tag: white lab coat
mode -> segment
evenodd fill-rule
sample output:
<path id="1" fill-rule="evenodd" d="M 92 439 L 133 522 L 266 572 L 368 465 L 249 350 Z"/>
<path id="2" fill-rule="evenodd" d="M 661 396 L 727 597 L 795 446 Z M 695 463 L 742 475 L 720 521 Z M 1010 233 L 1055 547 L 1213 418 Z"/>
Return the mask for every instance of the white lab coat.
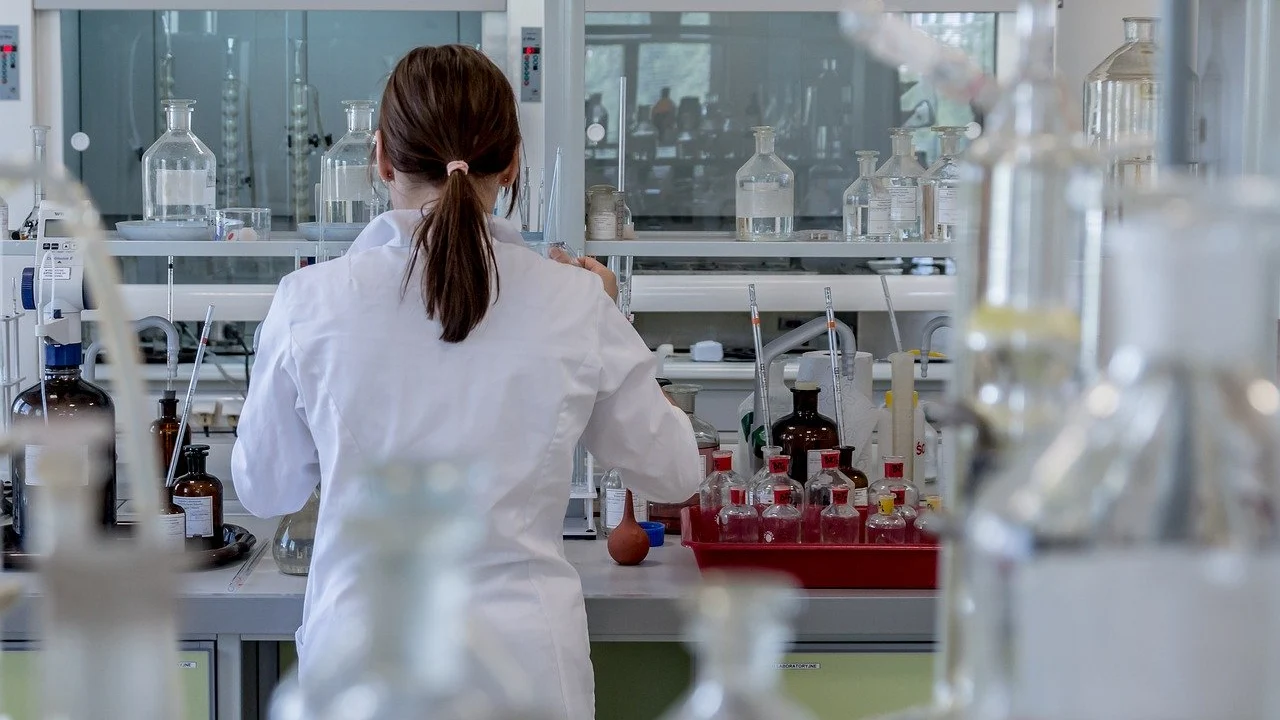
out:
<path id="1" fill-rule="evenodd" d="M 594 717 L 594 694 L 584 602 L 579 577 L 563 555 L 562 522 L 568 499 L 573 450 L 579 438 L 604 467 L 620 467 L 630 485 L 656 501 L 680 502 L 696 492 L 702 468 L 687 417 L 666 402 L 654 380 L 655 358 L 603 291 L 599 278 L 587 271 L 546 260 L 524 246 L 516 229 L 504 220 L 491 223 L 501 291 L 482 322 L 462 344 L 440 341 L 440 325 L 426 317 L 416 274 L 402 296 L 402 281 L 418 211 L 391 211 L 372 221 L 346 256 L 295 272 L 282 280 L 266 319 L 233 454 L 232 473 L 238 498 L 255 516 L 274 517 L 300 509 L 318 481 L 322 488 L 319 521 L 298 640 L 303 680 L 308 672 L 308 646 L 321 647 L 348 629 L 362 592 L 353 579 L 368 549 L 343 533 L 343 520 L 358 498 L 362 470 L 371 462 L 397 455 L 424 458 L 482 457 L 494 462 L 493 486 L 482 500 L 487 530 L 471 561 L 475 582 L 471 621 L 487 626 L 530 676 L 529 680 L 557 717 L 584 720 Z"/>

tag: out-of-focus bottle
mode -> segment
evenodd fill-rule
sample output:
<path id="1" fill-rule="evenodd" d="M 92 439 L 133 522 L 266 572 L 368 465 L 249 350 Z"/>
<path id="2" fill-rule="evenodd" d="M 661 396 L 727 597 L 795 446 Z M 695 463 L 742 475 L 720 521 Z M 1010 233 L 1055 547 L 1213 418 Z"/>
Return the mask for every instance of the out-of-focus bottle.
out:
<path id="1" fill-rule="evenodd" d="M 217 172 L 215 155 L 191 130 L 191 123 L 194 100 L 174 100 L 163 102 L 166 117 L 167 129 L 142 156 L 143 176 L 144 219 L 148 221 L 165 221 L 211 222 L 215 208 Z"/>
<path id="2" fill-rule="evenodd" d="M 832 503 L 822 510 L 819 517 L 819 542 L 826 544 L 857 544 L 861 538 L 862 521 L 857 511 L 849 502 L 849 491 L 847 487 L 834 487 L 832 491 Z"/>
<path id="3" fill-rule="evenodd" d="M 818 412 L 819 385 L 811 382 L 797 382 L 792 390 L 793 412 L 775 422 L 772 429 L 772 438 L 782 449 L 782 454 L 792 457 L 791 476 L 801 484 L 808 479 L 808 466 L 804 461 L 811 450 L 836 449 L 839 445 L 839 432 L 834 422 Z"/>
<path id="4" fill-rule="evenodd" d="M 189 425 L 186 429 L 179 444 L 178 432 L 181 424 L 177 413 L 178 401 L 175 391 L 167 390 L 159 401 L 160 415 L 150 426 L 150 430 L 156 442 L 158 451 L 158 465 L 163 473 L 167 474 L 174 452 L 191 444 L 191 430 Z M 188 473 L 185 453 L 179 453 L 175 477 L 180 477 Z"/>
<path id="5" fill-rule="evenodd" d="M 728 500 L 729 490 L 734 487 L 741 487 L 745 490 L 745 481 L 733 471 L 733 451 L 715 451 L 712 457 L 712 470 L 701 483 L 699 490 L 699 504 L 702 522 L 700 526 L 706 529 L 713 528 L 718 521 L 720 511 Z"/>
<path id="6" fill-rule="evenodd" d="M 866 525 L 866 544 L 889 544 L 900 545 L 906 543 L 906 522 L 895 510 L 895 504 L 892 496 L 885 496 L 878 499 L 878 512 L 869 518 Z"/>
<path id="7" fill-rule="evenodd" d="M 736 195 L 737 239 L 743 241 L 789 241 L 794 228 L 794 173 L 775 153 L 775 135 L 772 127 L 757 127 L 752 129 L 756 139 L 756 153 L 736 173 Z"/>
<path id="8" fill-rule="evenodd" d="M 697 658 L 694 685 L 659 720 L 814 720 L 809 710 L 790 701 L 780 683 L 780 663 L 791 638 L 788 623 L 798 609 L 798 596 L 790 579 L 785 576 L 760 573 L 709 572 L 684 603 L 689 619 L 688 636 Z"/>
<path id="9" fill-rule="evenodd" d="M 279 523 L 273 539 L 272 552 L 273 558 L 282 573 L 292 575 L 307 575 L 313 553 L 321 495 L 317 486 L 301 509 L 284 517 Z"/>
<path id="10" fill-rule="evenodd" d="M 909 503 L 907 499 L 907 492 L 905 488 L 900 487 L 893 489 L 895 512 L 906 522 L 906 542 L 913 543 L 918 542 L 918 532 L 916 528 L 916 523 L 919 513 L 917 505 L 913 503 Z"/>
<path id="11" fill-rule="evenodd" d="M 1156 177 L 1156 142 L 1160 127 L 1159 83 L 1157 77 L 1156 19 L 1149 17 L 1124 17 L 1125 42 L 1090 73 L 1085 80 L 1085 135 L 1090 145 L 1107 157 L 1119 151 L 1119 156 L 1109 158 L 1111 184 L 1116 187 L 1137 187 L 1149 185 Z"/>
<path id="12" fill-rule="evenodd" d="M 711 455 L 720 448 L 719 433 L 713 425 L 694 414 L 697 393 L 702 389 L 698 385 L 673 384 L 662 387 L 663 391 L 674 405 L 685 412 L 691 424 L 699 453 L 703 457 L 704 467 L 704 476 L 711 472 Z M 698 496 L 695 492 L 685 503 L 673 504 L 650 502 L 648 510 L 648 516 L 650 520 L 663 523 L 666 534 L 681 534 L 681 508 L 688 507 L 697 508 L 699 503 Z"/>
<path id="13" fill-rule="evenodd" d="M 926 172 L 922 179 L 922 194 L 924 217 L 924 240 L 937 242 L 952 241 L 956 239 L 961 209 L 958 186 L 961 172 L 958 160 L 960 141 L 967 129 L 963 127 L 945 127 L 939 126 L 932 129 L 940 135 L 940 157 Z"/>
<path id="14" fill-rule="evenodd" d="M 799 543 L 801 539 L 803 510 L 792 504 L 795 490 L 787 485 L 776 485 L 773 489 L 773 503 L 761 513 L 760 532 L 761 542 L 768 544 L 782 544 Z"/>
<path id="15" fill-rule="evenodd" d="M 323 156 L 321 162 L 321 204 L 319 221 L 331 223 L 368 223 L 376 214 L 376 196 L 374 190 L 374 173 L 371 164 L 373 140 L 373 120 L 375 104 L 368 101 L 344 100 L 343 104 L 347 123 L 347 131 Z"/>
<path id="16" fill-rule="evenodd" d="M 847 498 L 853 487 L 851 481 L 839 471 L 839 450 L 822 450 L 810 452 L 810 457 L 818 456 L 819 468 L 805 483 L 804 523 L 803 535 L 805 543 L 818 543 L 821 539 L 820 516 L 825 509 L 834 503 L 834 492 L 838 489 L 843 489 Z"/>
<path id="17" fill-rule="evenodd" d="M 921 544 L 932 545 L 938 544 L 942 525 L 944 521 L 941 511 L 941 497 L 933 496 L 926 499 L 924 507 L 919 510 L 918 515 L 915 521 L 916 541 Z"/>
<path id="18" fill-rule="evenodd" d="M 758 512 L 752 505 L 748 504 L 746 487 L 732 486 L 729 489 L 729 502 L 719 512 L 716 525 L 719 529 L 719 538 L 721 542 L 754 543 L 759 541 L 760 533 L 760 520 Z"/>
<path id="19" fill-rule="evenodd" d="M 851 482 L 851 504 L 857 511 L 864 526 L 870 513 L 869 480 L 865 473 L 853 466 L 853 461 L 856 451 L 854 447 L 848 445 L 839 447 L 840 457 L 839 471 Z"/>
<path id="20" fill-rule="evenodd" d="M 886 456 L 883 460 L 883 477 L 871 485 L 870 493 L 872 502 L 877 503 L 883 497 L 896 498 L 898 494 L 902 494 L 902 503 L 915 507 L 919 502 L 919 493 L 915 485 L 905 478 L 905 463 L 904 458 L 897 456 Z"/>
<path id="21" fill-rule="evenodd" d="M 184 448 L 190 472 L 176 480 L 171 490 L 171 500 L 184 510 L 186 518 L 187 550 L 192 551 L 216 550 L 224 546 L 223 519 L 223 485 L 219 478 L 206 472 L 207 457 L 210 449 L 208 445 L 191 445 Z"/>
<path id="22" fill-rule="evenodd" d="M 30 423 L 44 423 L 46 418 L 71 418 L 102 414 L 114 426 L 114 404 L 107 391 L 82 379 L 80 367 L 83 359 L 81 344 L 62 345 L 46 344 L 45 349 L 45 364 L 43 380 L 20 393 L 11 408 L 15 427 Z M 34 535 L 38 531 L 36 519 L 42 511 L 39 507 L 45 491 L 38 473 L 38 464 L 43 448 L 38 445 L 28 445 L 10 457 L 12 480 L 12 525 L 7 529 L 12 547 L 27 552 L 35 552 L 39 544 Z M 84 452 L 89 456 L 90 482 L 99 488 L 98 522 L 109 529 L 117 523 L 116 497 L 116 461 L 115 444 L 113 439 L 102 451 L 85 447 Z"/>
<path id="23" fill-rule="evenodd" d="M 762 462 L 761 468 L 747 480 L 748 494 L 748 502 L 754 505 L 768 504 L 771 500 L 772 495 L 764 481 L 771 475 L 769 459 L 781 454 L 781 447 L 768 445 L 761 448 Z M 766 487 L 765 492 L 769 501 L 765 503 L 759 503 L 755 500 L 757 496 L 755 490 L 757 486 Z"/>
<path id="24" fill-rule="evenodd" d="M 889 219 L 891 240 L 902 242 L 913 242 L 922 240 L 921 224 L 921 180 L 926 171 L 916 159 L 911 130 L 895 127 L 891 131 L 893 154 L 876 173 L 885 185 L 890 199 L 890 215 Z"/>
<path id="25" fill-rule="evenodd" d="M 843 232 L 845 241 L 888 241 L 891 235 L 890 216 L 891 199 L 883 181 L 875 175 L 879 152 L 866 150 L 856 152 L 860 169 L 858 178 L 846 189 L 843 200 L 844 206 Z"/>
<path id="26" fill-rule="evenodd" d="M 767 468 L 768 474 L 753 485 L 751 491 L 751 501 L 762 517 L 765 510 L 774 503 L 776 498 L 775 489 L 781 487 L 788 488 L 787 502 L 799 508 L 803 505 L 803 485 L 792 478 L 789 473 L 791 458 L 785 455 L 773 455 L 767 462 Z"/>

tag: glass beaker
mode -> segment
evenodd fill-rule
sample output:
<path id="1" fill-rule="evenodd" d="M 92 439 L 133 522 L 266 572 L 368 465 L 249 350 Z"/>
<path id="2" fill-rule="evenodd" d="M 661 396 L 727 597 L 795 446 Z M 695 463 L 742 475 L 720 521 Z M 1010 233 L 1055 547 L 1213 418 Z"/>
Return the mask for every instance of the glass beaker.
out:
<path id="1" fill-rule="evenodd" d="M 372 167 L 374 102 L 347 99 L 343 103 L 347 124 L 347 131 L 321 158 L 321 222 L 348 224 L 366 224 L 375 216 L 374 176 Z"/>
<path id="2" fill-rule="evenodd" d="M 691 424 L 699 453 L 703 459 L 703 476 L 710 474 L 712 467 L 711 462 L 712 454 L 720 448 L 719 431 L 708 422 L 700 418 L 694 413 L 697 393 L 701 390 L 701 386 L 685 384 L 673 384 L 662 387 L 663 391 L 674 405 L 685 412 Z M 687 502 L 676 504 L 650 502 L 648 512 L 649 519 L 663 524 L 667 534 L 680 534 L 681 530 L 680 510 L 684 507 L 698 508 L 699 500 L 696 492 Z"/>
<path id="3" fill-rule="evenodd" d="M 888 241 L 890 237 L 889 214 L 891 202 L 888 192 L 880 178 L 875 176 L 878 151 L 857 151 L 860 170 L 859 176 L 846 190 L 844 196 L 844 240 L 849 241 Z"/>
<path id="4" fill-rule="evenodd" d="M 692 596 L 684 599 L 685 610 L 689 618 L 687 636 L 697 658 L 694 686 L 660 720 L 812 720 L 813 716 L 804 708 L 789 700 L 779 682 L 781 658 L 791 637 L 790 621 L 799 609 L 798 595 L 790 578 L 764 573 L 707 572 Z"/>
<path id="5" fill-rule="evenodd" d="M 300 510 L 282 518 L 275 532 L 272 547 L 272 556 L 281 572 L 292 575 L 308 575 L 313 550 L 320 503 L 320 488 L 317 487 Z"/>
<path id="6" fill-rule="evenodd" d="M 960 141 L 966 131 L 966 127 L 933 127 L 940 137 L 940 157 L 926 172 L 923 178 L 924 240 L 938 242 L 955 240 L 961 218 L 959 196 L 960 167 L 957 159 Z"/>
<path id="7" fill-rule="evenodd" d="M 1110 718 L 1157 717 L 1178 720 L 1219 715 L 1218 698 L 1230 697 L 1233 717 L 1267 717 L 1263 709 L 1270 683 L 1267 650 L 1255 635 L 1274 615 L 1267 569 L 1274 567 L 1280 523 L 1278 416 L 1280 393 L 1272 382 L 1277 290 L 1275 231 L 1280 188 L 1255 178 L 1214 186 L 1165 176 L 1156 192 L 1125 197 L 1125 223 L 1108 229 L 1108 244 L 1118 261 L 1107 268 L 1121 296 L 1115 306 L 1117 349 L 1105 375 L 1066 412 L 1063 425 L 1028 443 L 982 491 L 966 527 L 970 587 L 975 611 L 967 636 L 977 705 L 982 717 L 1093 717 L 1102 701 Z M 1085 647 L 1081 633 L 1106 633 L 1106 653 Z M 1255 271 L 1239 273 L 1231 258 L 1249 257 Z M 1191 631 L 1211 615 L 1212 632 Z M 1077 697 L 1086 686 L 1092 699 Z"/>
<path id="8" fill-rule="evenodd" d="M 921 241 L 921 180 L 926 171 L 916 159 L 911 129 L 893 127 L 890 131 L 892 142 L 893 154 L 876 173 L 886 187 L 890 200 L 890 215 L 889 220 L 891 240 L 902 242 Z"/>
<path id="9" fill-rule="evenodd" d="M 191 120 L 195 100 L 175 100 L 163 102 L 168 130 L 142 155 L 143 175 L 144 219 L 148 221 L 167 222 L 183 221 L 209 223 L 213 216 L 217 175 L 215 156 L 191 130 Z"/>
<path id="10" fill-rule="evenodd" d="M 737 239 L 744 241 L 784 241 L 789 240 L 794 228 L 794 173 L 775 153 L 775 135 L 772 127 L 757 127 L 752 129 L 756 139 L 756 154 L 745 163 L 736 174 L 736 195 Z"/>
<path id="11" fill-rule="evenodd" d="M 220 241 L 270 241 L 271 212 L 270 208 L 247 208 L 239 207 L 218 209 L 215 213 L 215 228 L 214 239 Z"/>

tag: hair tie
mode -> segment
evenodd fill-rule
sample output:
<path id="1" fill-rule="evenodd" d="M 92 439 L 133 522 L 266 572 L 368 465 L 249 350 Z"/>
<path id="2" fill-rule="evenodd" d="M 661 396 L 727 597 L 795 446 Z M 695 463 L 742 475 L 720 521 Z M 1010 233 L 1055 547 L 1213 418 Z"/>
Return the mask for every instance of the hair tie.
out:
<path id="1" fill-rule="evenodd" d="M 459 171 L 465 175 L 469 173 L 469 164 L 460 160 L 456 160 L 448 163 L 446 167 L 447 175 L 452 175 L 455 171 Z"/>

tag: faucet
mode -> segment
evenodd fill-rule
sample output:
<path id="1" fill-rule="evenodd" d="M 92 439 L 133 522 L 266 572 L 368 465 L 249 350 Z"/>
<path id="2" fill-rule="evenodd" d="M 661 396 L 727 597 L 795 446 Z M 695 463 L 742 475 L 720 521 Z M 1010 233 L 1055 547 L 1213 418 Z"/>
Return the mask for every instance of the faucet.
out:
<path id="1" fill-rule="evenodd" d="M 926 325 L 923 331 L 923 336 L 920 349 L 920 356 L 921 378 L 926 378 L 928 372 L 929 360 L 933 336 L 937 330 L 943 327 L 952 327 L 952 322 L 950 316 L 944 315 L 940 315 L 930 320 Z"/>
<path id="2" fill-rule="evenodd" d="M 140 319 L 134 323 L 134 328 L 137 333 L 147 329 L 155 329 L 162 330 L 166 336 L 166 356 L 167 378 L 170 383 L 176 379 L 180 347 L 179 334 L 175 325 L 163 317 L 153 315 Z M 100 342 L 93 342 L 85 352 L 85 365 L 83 375 L 88 381 L 93 382 L 96 377 L 96 366 L 98 354 L 103 350 Z"/>
<path id="3" fill-rule="evenodd" d="M 767 377 L 760 377 L 758 368 L 755 380 L 755 396 L 753 408 L 753 425 L 764 422 L 762 405 L 768 373 L 773 363 L 786 353 L 815 338 L 824 335 L 827 331 L 827 321 L 825 317 L 818 317 L 792 330 L 768 343 L 763 349 L 763 365 Z M 852 377 L 857 349 L 856 336 L 850 327 L 838 318 L 835 322 L 835 330 L 839 336 L 842 370 L 845 377 Z M 771 428 L 766 428 L 766 434 L 771 433 Z"/>

